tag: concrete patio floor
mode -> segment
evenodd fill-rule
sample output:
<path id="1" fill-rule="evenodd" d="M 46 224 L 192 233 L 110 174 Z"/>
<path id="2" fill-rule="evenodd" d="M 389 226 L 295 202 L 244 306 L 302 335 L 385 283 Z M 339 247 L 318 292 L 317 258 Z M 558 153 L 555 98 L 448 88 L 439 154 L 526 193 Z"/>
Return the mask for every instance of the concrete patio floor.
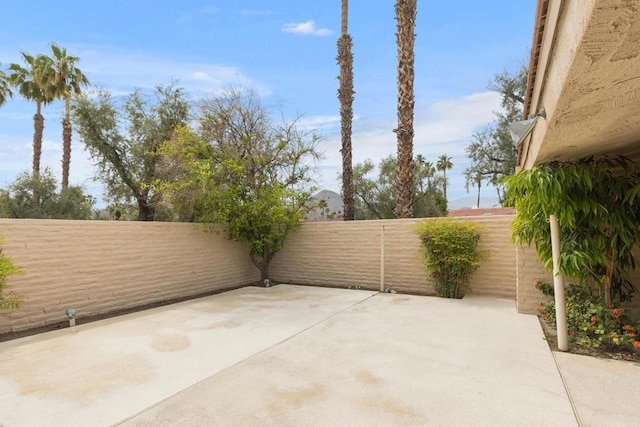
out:
<path id="1" fill-rule="evenodd" d="M 0 425 L 7 427 L 32 426 L 136 426 L 389 425 L 560 426 L 581 425 L 637 425 L 640 365 L 550 352 L 536 317 L 516 314 L 513 302 L 467 295 L 462 301 L 367 291 L 280 285 L 269 288 L 251 287 L 65 329 L 0 343 Z"/>

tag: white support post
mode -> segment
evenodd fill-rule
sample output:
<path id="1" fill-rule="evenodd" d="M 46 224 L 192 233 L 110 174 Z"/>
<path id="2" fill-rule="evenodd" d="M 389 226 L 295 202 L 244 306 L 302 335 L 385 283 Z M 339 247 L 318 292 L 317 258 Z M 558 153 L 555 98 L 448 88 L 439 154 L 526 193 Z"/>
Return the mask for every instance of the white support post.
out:
<path id="1" fill-rule="evenodd" d="M 566 312 L 565 297 L 564 277 L 560 272 L 559 268 L 560 246 L 560 237 L 559 224 L 555 215 L 550 215 L 549 219 L 550 223 L 552 247 L 553 265 L 554 293 L 555 297 L 556 323 L 558 346 L 559 351 L 568 351 L 568 336 Z"/>
<path id="2" fill-rule="evenodd" d="M 385 256 L 384 247 L 384 225 L 381 225 L 380 234 L 380 292 L 385 292 L 385 269 L 384 254 Z"/>

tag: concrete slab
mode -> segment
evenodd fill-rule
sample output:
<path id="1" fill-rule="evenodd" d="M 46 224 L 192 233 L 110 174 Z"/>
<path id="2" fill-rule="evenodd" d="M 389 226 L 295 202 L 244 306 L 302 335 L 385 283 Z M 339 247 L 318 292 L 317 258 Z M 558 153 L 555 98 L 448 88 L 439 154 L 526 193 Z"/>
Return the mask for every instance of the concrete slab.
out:
<path id="1" fill-rule="evenodd" d="M 563 426 L 578 425 L 536 317 L 515 314 L 514 302 L 468 297 L 461 301 L 401 295 L 378 294 L 283 342 L 239 363 L 124 422 L 121 426 L 264 425 L 268 426 L 331 425 L 386 425 Z"/>
<path id="2" fill-rule="evenodd" d="M 640 376 L 640 365 L 635 363 L 604 359 L 568 353 L 554 352 L 554 355 L 574 406 L 584 427 L 597 427 L 601 426 L 616 427 L 636 426 L 640 424 Z"/>
<path id="3" fill-rule="evenodd" d="M 0 343 L 0 425 L 7 427 L 30 426 L 104 426 L 113 424 L 288 338 L 371 296 L 374 292 L 302 287 L 286 287 L 262 288 L 250 287 L 84 325 L 7 342 Z"/>
<path id="4" fill-rule="evenodd" d="M 364 291 L 279 285 L 271 288 L 248 288 L 0 344 L 0 424 L 6 427 L 92 425 L 152 426 L 239 425 L 467 425 L 569 426 L 578 425 L 565 389 L 536 317 L 517 314 L 513 302 L 467 295 L 462 301 Z"/>

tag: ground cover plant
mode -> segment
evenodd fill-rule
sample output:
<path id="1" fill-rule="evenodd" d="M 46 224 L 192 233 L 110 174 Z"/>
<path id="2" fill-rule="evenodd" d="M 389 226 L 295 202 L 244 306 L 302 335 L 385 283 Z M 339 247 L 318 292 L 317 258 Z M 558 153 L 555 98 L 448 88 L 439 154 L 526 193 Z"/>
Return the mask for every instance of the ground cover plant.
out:
<path id="1" fill-rule="evenodd" d="M 596 355 L 605 355 L 623 359 L 640 361 L 640 320 L 624 308 L 613 305 L 606 305 L 599 301 L 595 290 L 587 286 L 574 284 L 567 287 L 565 296 L 567 320 L 567 326 L 570 342 L 577 352 L 584 352 Z M 554 326 L 556 321 L 555 301 L 551 300 L 542 304 L 539 310 L 540 316 L 547 325 Z M 553 296 L 553 286 L 545 282 L 537 282 L 536 287 L 546 295 Z"/>

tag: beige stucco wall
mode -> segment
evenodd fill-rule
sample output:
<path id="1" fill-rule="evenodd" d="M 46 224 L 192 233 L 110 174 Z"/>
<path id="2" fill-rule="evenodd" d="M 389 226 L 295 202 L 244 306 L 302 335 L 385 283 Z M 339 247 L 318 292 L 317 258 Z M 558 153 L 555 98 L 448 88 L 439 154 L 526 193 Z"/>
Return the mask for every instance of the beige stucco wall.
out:
<path id="1" fill-rule="evenodd" d="M 517 310 L 521 313 L 536 314 L 542 302 L 551 298 L 542 295 L 542 292 L 535 288 L 536 281 L 546 282 L 553 285 L 553 278 L 551 272 L 546 272 L 543 263 L 539 261 L 536 254 L 535 245 L 517 247 L 517 261 L 516 265 L 517 285 Z"/>
<path id="2" fill-rule="evenodd" d="M 23 268 L 23 272 L 8 279 L 12 289 L 25 296 L 24 306 L 17 310 L 0 310 L 0 333 L 34 328 L 67 320 L 63 313 L 67 307 L 77 307 L 79 318 L 213 291 L 246 284 L 259 280 L 259 272 L 251 262 L 245 245 L 226 240 L 224 236 L 205 232 L 194 224 L 97 221 L 20 220 L 0 219 L 0 234 L 7 242 L 2 245 L 4 254 L 11 257 L 15 264 Z"/>
<path id="3" fill-rule="evenodd" d="M 275 256 L 271 269 L 271 276 L 276 281 L 311 285 L 348 286 L 360 286 L 371 289 L 390 288 L 402 292 L 434 294 L 433 285 L 422 262 L 420 241 L 413 228 L 426 219 L 408 219 L 404 220 L 388 220 L 345 222 L 306 222 L 286 241 L 282 252 Z M 482 224 L 485 228 L 480 244 L 480 248 L 489 250 L 490 256 L 474 275 L 471 282 L 471 293 L 516 299 L 516 248 L 510 244 L 510 225 L 513 219 L 512 215 L 468 218 Z M 381 239 L 384 235 L 384 281 L 381 285 Z"/>
<path id="4" fill-rule="evenodd" d="M 78 308 L 80 318 L 245 285 L 259 280 L 259 272 L 250 261 L 246 245 L 226 240 L 223 235 L 205 233 L 198 226 L 190 224 L 92 221 L 18 220 L 0 219 L 0 235 L 8 241 L 3 246 L 3 252 L 25 271 L 7 280 L 13 289 L 25 296 L 24 306 L 17 310 L 0 310 L 0 333 L 29 329 L 65 321 L 64 310 L 71 306 Z M 271 268 L 271 277 L 276 282 L 337 287 L 359 286 L 370 289 L 391 288 L 399 292 L 434 294 L 433 285 L 423 264 L 420 243 L 414 228 L 425 219 L 402 220 L 305 222 L 288 238 L 282 251 L 275 256 Z M 485 229 L 479 245 L 490 252 L 489 257 L 471 279 L 471 293 L 517 300 L 518 312 L 534 313 L 544 297 L 534 286 L 537 280 L 552 280 L 536 257 L 534 248 L 516 248 L 510 242 L 512 215 L 486 217 L 463 218 L 481 223 Z M 384 261 L 384 282 L 381 283 L 381 257 Z M 384 236 L 384 254 L 381 250 L 381 236 Z"/>

